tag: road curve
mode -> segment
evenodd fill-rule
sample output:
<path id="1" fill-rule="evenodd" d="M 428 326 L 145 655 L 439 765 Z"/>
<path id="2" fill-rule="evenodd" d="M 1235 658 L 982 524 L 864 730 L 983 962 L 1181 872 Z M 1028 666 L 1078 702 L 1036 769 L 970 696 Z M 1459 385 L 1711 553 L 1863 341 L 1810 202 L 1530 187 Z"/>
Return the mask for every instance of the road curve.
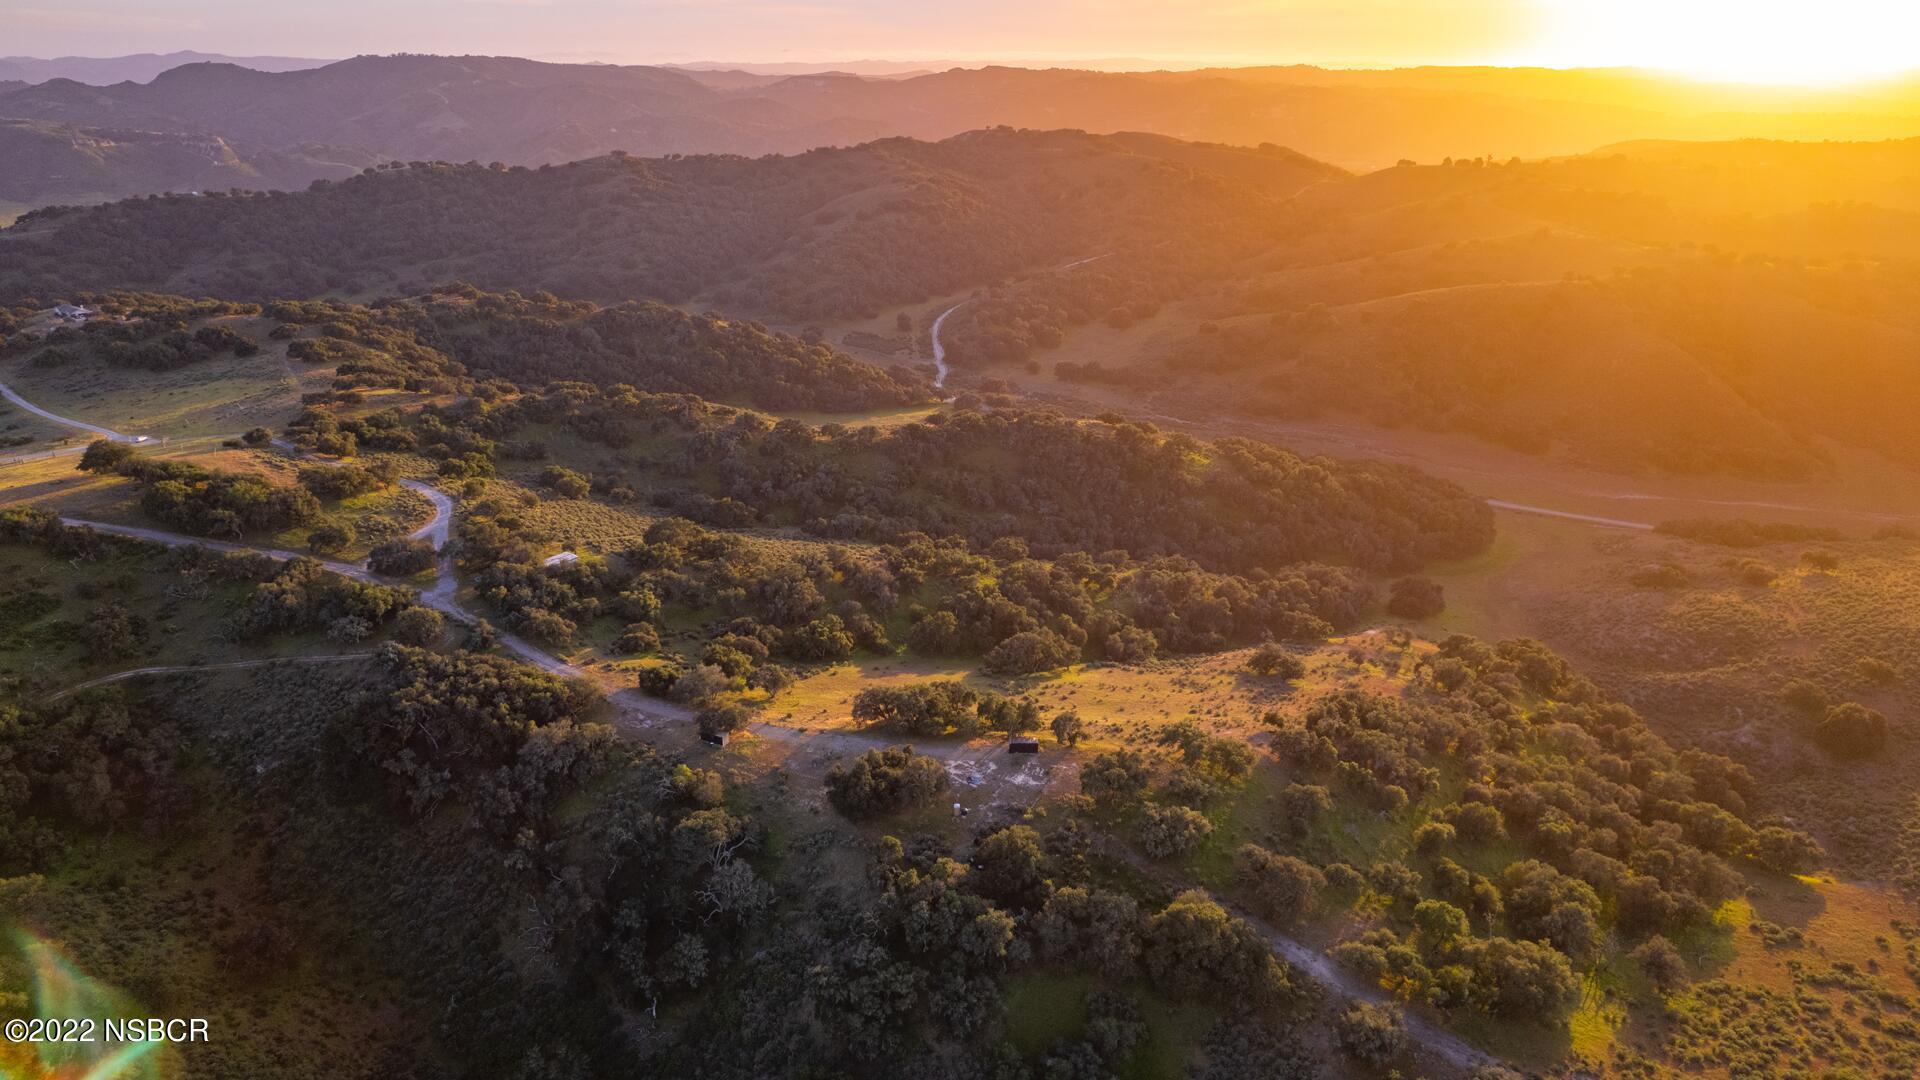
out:
<path id="1" fill-rule="evenodd" d="M 971 302 L 971 297 L 949 307 L 936 318 L 930 329 L 930 338 L 933 357 L 936 368 L 936 376 L 933 384 L 936 389 L 944 389 L 949 372 L 948 366 L 945 362 L 945 349 L 940 340 L 940 330 L 947 318 L 960 308 Z"/>
<path id="2" fill-rule="evenodd" d="M 433 517 L 409 536 L 428 540 L 443 553 L 434 585 L 420 592 L 421 602 L 469 626 L 481 621 L 457 602 L 458 585 L 448 544 L 454 508 L 452 497 L 425 482 L 403 479 L 400 484 L 430 499 Z M 1286 935 L 1254 915 L 1222 903 L 1259 930 L 1278 955 L 1319 982 L 1353 998 L 1381 1002 L 1385 996 L 1361 984 L 1318 951 Z M 311 555 L 180 534 L 152 528 L 88 521 L 62 515 L 61 523 L 172 546 L 202 546 L 213 550 L 262 554 L 283 561 Z M 267 658 L 213 664 L 145 667 L 115 673 L 77 684 L 53 695 L 50 701 L 93 687 L 148 675 L 195 671 L 254 668 L 279 663 L 325 663 L 364 659 L 370 652 L 305 657 Z M 898 743 L 895 737 L 859 731 L 816 732 L 763 722 L 750 725 L 753 733 L 780 741 L 823 745 L 831 752 L 852 752 Z M 1498 1063 L 1494 1058 L 1416 1015 L 1407 1015 L 1405 1024 L 1423 1050 L 1465 1070 Z M 611 703 L 641 717 L 640 728 L 655 720 L 691 720 L 693 710 L 628 689 L 609 695 Z M 935 742 L 919 749 L 953 766 L 977 764 L 1002 752 L 996 739 L 983 748 L 971 742 Z M 499 643 L 541 669 L 569 678 L 584 675 L 580 669 L 511 634 L 497 633 Z M 11 402 L 46 419 L 120 441 L 134 441 L 131 436 L 46 412 L 0 383 L 0 392 Z M 1579 515 L 1487 500 L 1498 508 L 1551 515 L 1619 527 L 1652 528 L 1647 524 Z M 938 333 L 946 318 L 969 300 L 948 307 L 934 322 L 930 334 L 937 370 L 936 387 L 943 387 L 948 371 Z M 352 579 L 372 582 L 379 580 L 366 564 L 317 559 L 324 568 Z M 274 444 L 298 457 L 309 456 L 290 443 L 277 439 Z M 1099 259 L 1102 255 L 1068 264 L 1068 268 Z M 1141 861 L 1124 845 L 1121 849 L 1130 860 Z"/>
<path id="3" fill-rule="evenodd" d="M 938 315 L 930 329 L 930 342 L 937 375 L 933 384 L 936 389 L 944 389 L 950 370 L 945 361 L 945 349 L 940 339 L 940 330 L 948 316 L 972 301 L 973 297 L 969 297 L 950 306 Z M 1114 253 L 1110 252 L 1078 259 L 1055 268 L 1056 273 L 1110 257 Z"/>
<path id="4" fill-rule="evenodd" d="M 1335 963 L 1324 953 L 1289 936 L 1258 915 L 1220 896 L 1213 895 L 1214 902 L 1258 931 L 1278 956 L 1322 985 L 1347 998 L 1377 1005 L 1399 1005 L 1398 1001 Z M 1437 1056 L 1453 1067 L 1465 1071 L 1502 1065 L 1500 1060 L 1411 1010 L 1403 1012 L 1405 1028 L 1416 1048 L 1415 1054 Z M 1115 854 L 1145 873 L 1177 889 L 1188 887 L 1169 878 L 1164 867 L 1156 865 L 1126 844 L 1115 841 L 1105 845 L 1109 853 Z"/>
<path id="5" fill-rule="evenodd" d="M 53 413 L 24 399 L 10 387 L 0 382 L 0 395 L 13 404 L 42 418 L 57 424 L 89 432 L 115 441 L 134 442 L 141 438 Z"/>

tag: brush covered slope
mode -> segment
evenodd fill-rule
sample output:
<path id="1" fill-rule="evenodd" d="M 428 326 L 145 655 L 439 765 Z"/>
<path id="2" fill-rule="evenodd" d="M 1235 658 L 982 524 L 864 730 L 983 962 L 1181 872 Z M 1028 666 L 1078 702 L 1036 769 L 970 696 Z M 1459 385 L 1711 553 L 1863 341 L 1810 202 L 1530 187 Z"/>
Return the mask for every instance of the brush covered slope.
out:
<path id="1" fill-rule="evenodd" d="M 129 201 L 94 210 L 31 214 L 8 237 L 0 293 L 48 297 L 90 287 L 133 287 L 250 299 L 415 291 L 454 280 L 595 299 L 653 297 L 672 303 L 708 298 L 724 309 L 798 319 L 871 316 L 884 306 L 919 301 L 1029 268 L 1119 248 L 1146 249 L 1171 241 L 1244 249 L 1285 215 L 1284 199 L 1330 170 L 1277 150 L 1197 150 L 1153 140 L 1113 140 L 1077 133 L 992 130 L 930 144 L 898 139 L 789 157 L 604 157 L 543 169 L 435 163 L 383 169 L 300 193 Z"/>
<path id="2" fill-rule="evenodd" d="M 1 902 L 87 977 L 158 1003 L 190 999 L 236 1033 L 227 1043 L 166 1049 L 176 1068 L 318 1076 L 373 1046 L 385 1071 L 511 1072 L 554 1059 L 596 1075 L 978 1075 L 962 1063 L 984 1057 L 1003 1076 L 1045 1076 L 1070 1059 L 1124 1076 L 1321 1076 L 1387 1067 L 1463 1076 L 1482 1060 L 1430 1024 L 1493 1035 L 1493 1053 L 1526 1065 L 1645 1077 L 1741 1044 L 1707 1042 L 1705 1022 L 1766 990 L 1735 978 L 1744 930 L 1719 916 L 1747 885 L 1785 894 L 1820 850 L 1804 834 L 1758 819 L 1752 780 L 1728 759 L 1674 750 L 1537 643 L 1371 636 L 1292 653 L 1292 671 L 1222 681 L 1220 666 L 1138 670 L 1211 700 L 1204 716 L 1097 713 L 1074 684 L 1003 682 L 995 692 L 937 680 L 859 695 L 840 761 L 824 768 L 749 738 L 716 753 L 662 732 L 623 738 L 596 689 L 489 654 L 486 630 L 417 637 L 400 590 L 343 581 L 310 564 L 170 551 L 12 513 L 0 520 L 0 558 L 21 569 L 5 597 L 49 641 L 67 594 L 86 581 L 137 580 L 83 631 L 99 666 L 147 657 L 162 639 L 173 655 L 310 642 L 343 611 L 381 609 L 374 633 L 411 637 L 338 662 L 172 670 L 141 682 L 5 706 L 10 829 L 0 839 Z M 998 807 L 953 782 L 939 759 L 977 729 L 1021 731 L 1052 720 L 1048 752 L 1075 761 L 1078 781 L 997 787 Z M 747 597 L 795 596 L 781 564 L 742 562 L 722 537 L 670 521 L 646 538 L 644 593 L 711 558 L 761 578 Z M 1871 1025 L 1781 1013 L 1768 1021 L 1821 1062 L 1898 1069 L 1914 1051 L 1903 1029 L 1864 1039 Z M 752 668 L 757 632 L 738 619 L 689 674 L 711 697 L 752 696 L 729 689 L 722 665 Z M 1333 968 L 1306 970 L 1273 950 L 1292 933 L 1323 944 L 1359 1005 L 1313 989 Z M 1800 1001 L 1872 997 L 1844 967 L 1818 964 Z M 508 592 L 584 579 L 579 568 L 536 569 Z M 133 822 L 162 823 L 133 861 L 120 851 Z M 299 1025 L 291 1017 L 321 1001 L 342 1004 L 332 1025 Z M 482 1010 L 485 1031 L 452 1039 L 439 1026 Z M 132 925 L 137 948 L 100 947 L 104 927 Z M 1666 1013 L 1682 1019 L 1654 1034 L 1623 1021 Z M 226 609 L 228 617 L 162 630 L 164 620 Z M 951 798 L 979 808 L 978 829 L 945 811 Z M 1765 1063 L 1781 1053 L 1758 1045 L 1728 1060 Z M 218 583 L 188 600 L 182 584 Z"/>
<path id="3" fill-rule="evenodd" d="M 416 393 L 466 393 L 493 379 L 539 386 L 550 381 L 584 380 L 657 392 L 703 394 L 716 400 L 798 411 L 855 412 L 919 403 L 929 396 L 919 381 L 754 323 L 688 313 L 653 302 L 603 306 L 559 300 L 549 295 L 494 294 L 463 286 L 371 306 L 327 301 L 280 301 L 264 305 L 125 292 L 75 294 L 103 314 L 81 326 L 51 325 L 30 315 L 8 314 L 0 326 L 0 360 L 17 358 L 32 383 L 98 368 L 142 371 L 205 370 L 216 355 L 262 371 L 306 369 L 306 378 L 367 391 L 398 390 Z"/>
<path id="4" fill-rule="evenodd" d="M 1920 162 L 1920 142 L 1870 144 L 1631 144 L 1564 161 L 1408 165 L 1303 190 L 1294 202 L 1298 225 L 1262 255 L 1225 268 L 1110 260 L 1010 283 L 950 319 L 949 363 L 965 369 L 1060 358 L 1054 373 L 1073 385 L 1146 393 L 1168 412 L 1292 424 L 1322 418 L 1469 436 L 1582 468 L 1809 480 L 1831 474 L 1839 457 L 1864 451 L 1912 468 L 1920 457 L 1907 416 L 1920 402 L 1912 358 L 1920 349 L 1914 299 L 1920 296 L 1920 210 L 1909 187 L 1890 182 Z"/>

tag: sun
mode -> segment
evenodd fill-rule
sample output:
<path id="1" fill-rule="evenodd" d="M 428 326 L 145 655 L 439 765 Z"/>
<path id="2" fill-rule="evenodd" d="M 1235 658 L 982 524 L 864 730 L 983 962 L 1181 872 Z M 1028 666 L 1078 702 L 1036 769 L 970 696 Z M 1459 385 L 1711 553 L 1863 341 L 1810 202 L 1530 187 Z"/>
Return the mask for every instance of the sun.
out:
<path id="1" fill-rule="evenodd" d="M 1703 80 L 1790 85 L 1831 85 L 1875 80 L 1920 68 L 1920 3 L 1901 0 L 1536 0 L 1539 35 L 1516 57 L 1517 62 L 1562 66 L 1631 66 L 1651 68 Z"/>

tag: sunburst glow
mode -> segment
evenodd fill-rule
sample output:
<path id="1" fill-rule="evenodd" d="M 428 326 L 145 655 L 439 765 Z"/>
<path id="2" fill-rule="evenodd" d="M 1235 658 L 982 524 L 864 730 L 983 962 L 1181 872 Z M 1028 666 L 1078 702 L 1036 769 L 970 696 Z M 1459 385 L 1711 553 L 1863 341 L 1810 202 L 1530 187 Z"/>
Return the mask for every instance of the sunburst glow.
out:
<path id="1" fill-rule="evenodd" d="M 1794 0 L 1583 0 L 1540 0 L 1540 34 L 1513 60 L 1555 66 L 1642 66 L 1702 79 L 1756 83 L 1828 85 L 1882 78 L 1920 67 L 1920 4 L 1878 0 L 1828 0 L 1817 4 Z"/>

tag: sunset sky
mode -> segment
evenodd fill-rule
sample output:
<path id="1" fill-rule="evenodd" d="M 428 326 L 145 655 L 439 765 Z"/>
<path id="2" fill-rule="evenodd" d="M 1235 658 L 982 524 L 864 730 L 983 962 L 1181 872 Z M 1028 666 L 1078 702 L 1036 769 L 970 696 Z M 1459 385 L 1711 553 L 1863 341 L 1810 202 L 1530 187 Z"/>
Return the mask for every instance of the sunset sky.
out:
<path id="1" fill-rule="evenodd" d="M 642 63 L 705 60 L 814 62 L 853 59 L 1081 59 L 1135 57 L 1174 63 L 1310 63 L 1383 65 L 1479 63 L 1652 67 L 1709 79 L 1828 84 L 1889 75 L 1919 66 L 1920 4 L 1880 0 L 1381 0 L 976 0 L 945 5 L 874 0 L 338 0 L 323 4 L 262 0 L 0 0 L 7 54 L 96 56 L 173 49 L 325 57 L 404 51 L 510 54 L 560 60 Z"/>

